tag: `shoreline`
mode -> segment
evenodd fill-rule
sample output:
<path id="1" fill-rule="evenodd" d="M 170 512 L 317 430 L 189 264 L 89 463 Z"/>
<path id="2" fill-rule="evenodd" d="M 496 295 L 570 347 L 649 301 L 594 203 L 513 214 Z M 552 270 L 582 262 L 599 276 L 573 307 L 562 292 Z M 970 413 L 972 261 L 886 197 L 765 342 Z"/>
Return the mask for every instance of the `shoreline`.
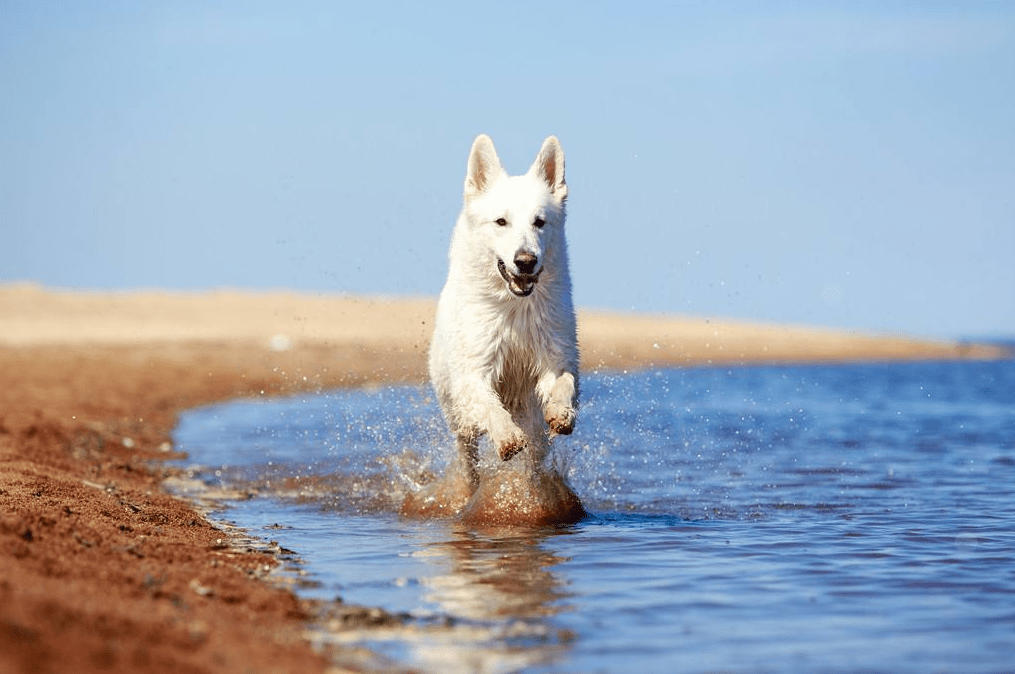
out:
<path id="1" fill-rule="evenodd" d="M 434 300 L 219 291 L 205 293 L 53 291 L 30 285 L 0 285 L 0 522 L 0 670 L 14 672 L 339 671 L 303 638 L 304 625 L 322 610 L 266 578 L 279 559 L 270 551 L 247 546 L 238 534 L 209 523 L 194 504 L 168 494 L 161 482 L 173 472 L 164 462 L 177 457 L 171 443 L 178 416 L 185 409 L 238 397 L 278 395 L 360 385 L 424 381 Z M 998 359 L 1012 356 L 999 347 L 688 318 L 581 311 L 578 319 L 584 371 L 638 369 L 647 367 L 936 359 Z"/>

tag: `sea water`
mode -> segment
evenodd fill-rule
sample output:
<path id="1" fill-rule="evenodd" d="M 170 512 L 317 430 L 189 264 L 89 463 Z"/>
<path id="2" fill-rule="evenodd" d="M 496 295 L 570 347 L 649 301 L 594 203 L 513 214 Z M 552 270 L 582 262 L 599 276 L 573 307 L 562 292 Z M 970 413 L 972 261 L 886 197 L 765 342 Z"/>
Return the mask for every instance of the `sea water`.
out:
<path id="1" fill-rule="evenodd" d="M 320 638 L 374 653 L 371 666 L 393 671 L 468 672 L 1015 672 L 1015 361 L 862 365 L 677 369 L 586 376 L 576 434 L 556 441 L 557 463 L 592 514 L 574 526 L 477 528 L 446 521 L 406 520 L 397 515 L 402 495 L 443 470 L 453 444 L 427 387 L 344 390 L 278 400 L 240 401 L 194 410 L 184 415 L 174 437 L 196 479 L 233 494 L 220 515 L 297 553 L 309 582 L 299 591 L 317 598 L 382 608 L 399 619 L 376 628 L 316 632 Z"/>

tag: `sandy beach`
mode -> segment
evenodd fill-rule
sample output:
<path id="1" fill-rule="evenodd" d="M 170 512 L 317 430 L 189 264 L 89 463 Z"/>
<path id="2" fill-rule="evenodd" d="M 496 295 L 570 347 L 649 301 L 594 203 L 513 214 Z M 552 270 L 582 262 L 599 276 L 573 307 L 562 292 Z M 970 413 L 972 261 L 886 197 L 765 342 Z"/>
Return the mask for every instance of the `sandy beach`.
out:
<path id="1" fill-rule="evenodd" d="M 380 298 L 225 290 L 199 293 L 62 291 L 27 285 L 0 285 L 0 568 L 0 672 L 333 672 L 327 653 L 316 653 L 302 636 L 305 623 L 323 610 L 268 578 L 278 559 L 271 549 L 206 520 L 197 507 L 166 493 L 161 483 L 172 472 L 163 461 L 179 457 L 170 440 L 179 413 L 187 408 L 240 396 L 264 396 L 377 382 L 422 382 L 435 302 L 432 298 Z M 671 366 L 904 359 L 992 359 L 1006 356 L 996 347 L 695 318 L 580 311 L 579 325 L 584 371 Z"/>

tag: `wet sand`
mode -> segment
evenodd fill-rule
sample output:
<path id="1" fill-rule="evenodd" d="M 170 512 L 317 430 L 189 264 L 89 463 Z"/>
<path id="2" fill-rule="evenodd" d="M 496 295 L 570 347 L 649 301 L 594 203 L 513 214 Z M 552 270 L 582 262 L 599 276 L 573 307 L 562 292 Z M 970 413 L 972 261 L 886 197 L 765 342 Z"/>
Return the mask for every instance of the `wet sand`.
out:
<path id="1" fill-rule="evenodd" d="M 434 301 L 227 291 L 188 294 L 159 292 L 107 293 L 53 291 L 25 285 L 0 286 L 0 563 L 0 672 L 158 672 L 329 671 L 328 655 L 315 652 L 303 637 L 303 624 L 323 612 L 342 609 L 303 601 L 266 576 L 279 561 L 275 552 L 205 519 L 197 507 L 167 494 L 161 483 L 171 472 L 162 461 L 176 457 L 170 437 L 180 411 L 233 397 L 271 395 L 376 382 L 423 382 Z M 654 366 L 903 359 L 1000 358 L 1003 354 L 993 347 L 689 318 L 581 312 L 579 318 L 584 370 L 630 369 Z"/>

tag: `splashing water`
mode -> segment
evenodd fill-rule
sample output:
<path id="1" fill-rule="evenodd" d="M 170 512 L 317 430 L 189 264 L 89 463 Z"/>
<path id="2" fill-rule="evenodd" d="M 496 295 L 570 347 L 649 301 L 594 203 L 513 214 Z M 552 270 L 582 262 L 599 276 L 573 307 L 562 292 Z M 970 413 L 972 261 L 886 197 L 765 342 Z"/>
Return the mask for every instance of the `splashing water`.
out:
<path id="1" fill-rule="evenodd" d="M 190 456 L 192 476 L 230 496 L 226 517 L 297 552 L 312 583 L 300 590 L 312 596 L 383 608 L 386 619 L 352 628 L 321 625 L 319 640 L 367 646 L 377 655 L 366 666 L 439 672 L 584 671 L 1004 671 L 1015 658 L 1015 367 L 1003 362 L 677 370 L 587 377 L 576 435 L 556 440 L 556 462 L 592 515 L 576 525 L 560 527 L 471 527 L 445 520 L 405 520 L 396 514 L 404 496 L 444 473 L 454 444 L 426 388 L 402 387 L 220 405 L 192 411 L 182 419 L 175 440 Z M 487 472 L 499 466 L 486 446 Z"/>

